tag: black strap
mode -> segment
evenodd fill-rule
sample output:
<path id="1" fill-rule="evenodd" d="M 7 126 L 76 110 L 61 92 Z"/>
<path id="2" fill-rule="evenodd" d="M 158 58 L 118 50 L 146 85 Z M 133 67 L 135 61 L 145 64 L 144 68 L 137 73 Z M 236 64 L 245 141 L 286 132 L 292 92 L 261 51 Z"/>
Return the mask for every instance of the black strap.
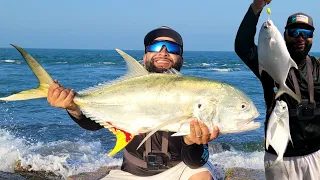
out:
<path id="1" fill-rule="evenodd" d="M 127 160 L 133 164 L 143 168 L 147 168 L 147 164 L 146 161 L 143 160 L 136 157 L 131 154 L 125 149 L 124 150 L 124 156 Z"/>
<path id="2" fill-rule="evenodd" d="M 124 157 L 131 163 L 143 168 L 147 168 L 147 162 L 141 159 L 136 157 L 131 154 L 125 149 L 124 150 Z M 163 132 L 162 137 L 162 147 L 161 152 L 166 153 L 164 154 L 168 155 L 168 142 L 169 132 Z M 151 137 L 150 137 L 146 140 L 145 145 L 145 150 L 144 154 L 147 155 L 151 152 L 152 152 L 151 145 Z"/>
<path id="3" fill-rule="evenodd" d="M 306 57 L 307 73 L 307 79 L 308 85 L 309 99 L 310 103 L 314 103 L 314 89 L 313 76 L 312 72 L 313 70 L 313 66 L 311 58 L 308 56 Z M 290 73 L 292 77 L 293 82 L 296 94 L 300 97 L 301 97 L 301 94 L 299 86 L 297 80 L 296 76 L 293 69 L 290 69 Z"/>
<path id="4" fill-rule="evenodd" d="M 168 155 L 168 141 L 169 133 L 167 132 L 163 132 L 162 137 L 162 150 L 161 150 L 164 154 Z"/>
<path id="5" fill-rule="evenodd" d="M 147 155 L 152 151 L 151 146 L 151 137 L 150 137 L 146 140 L 145 145 L 145 155 Z"/>
<path id="6" fill-rule="evenodd" d="M 166 154 L 168 154 L 168 142 L 169 132 L 162 132 L 162 145 L 161 149 L 162 147 L 161 152 L 162 152 Z M 151 151 L 152 153 L 151 141 L 151 137 L 147 139 L 145 143 L 145 154 L 148 155 Z"/>
<path id="7" fill-rule="evenodd" d="M 308 56 L 307 55 L 306 62 L 307 66 L 308 82 L 308 88 L 310 99 L 309 98 L 310 103 L 314 103 L 315 102 L 314 99 L 314 90 L 313 75 L 312 73 L 313 69 L 313 65 L 310 57 Z"/>
<path id="8" fill-rule="evenodd" d="M 294 72 L 294 70 L 292 67 L 290 70 L 290 74 L 291 74 L 295 90 L 295 94 L 296 93 L 298 97 L 301 97 L 301 93 L 300 90 L 296 76 Z"/>
<path id="9" fill-rule="evenodd" d="M 315 115 L 320 115 L 320 108 L 316 108 L 315 102 L 314 99 L 314 92 L 313 73 L 313 66 L 311 58 L 308 56 L 306 57 L 307 73 L 308 90 L 309 94 L 309 104 L 313 104 L 312 110 L 313 112 L 311 117 L 313 117 Z M 290 72 L 293 82 L 296 94 L 302 98 L 298 82 L 295 74 L 293 69 L 291 69 Z M 294 108 L 296 109 L 290 109 L 289 111 L 289 115 L 292 116 L 298 116 L 299 112 L 298 113 L 298 109 Z"/>

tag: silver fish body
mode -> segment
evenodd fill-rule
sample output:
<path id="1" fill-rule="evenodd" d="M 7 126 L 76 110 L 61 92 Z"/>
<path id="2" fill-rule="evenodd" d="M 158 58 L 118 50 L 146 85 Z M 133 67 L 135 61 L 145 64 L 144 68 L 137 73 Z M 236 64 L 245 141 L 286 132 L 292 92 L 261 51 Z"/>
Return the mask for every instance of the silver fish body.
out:
<path id="1" fill-rule="evenodd" d="M 297 65 L 291 57 L 287 49 L 286 44 L 283 37 L 277 27 L 273 24 L 272 20 L 268 20 L 262 24 L 259 34 L 258 41 L 258 50 L 259 72 L 261 76 L 262 71 L 266 71 L 279 85 L 279 89 L 275 96 L 275 100 L 284 93 L 288 94 L 298 101 L 300 103 L 302 98 L 298 96 L 285 84 L 290 68 L 294 68 L 298 69 Z"/>
<path id="2" fill-rule="evenodd" d="M 242 125 L 257 116 L 258 112 L 251 100 L 242 92 L 227 84 L 207 79 L 208 80 L 179 75 L 154 73 L 143 76 L 128 79 L 117 83 L 100 86 L 96 89 L 91 89 L 78 92 L 74 100 L 82 109 L 85 115 L 98 122 L 103 121 L 107 121 L 132 134 L 144 133 L 150 131 L 155 127 L 171 119 L 188 118 L 198 116 L 198 118 L 206 123 L 211 128 L 215 125 L 219 125 L 221 134 L 233 132 L 243 132 Z M 189 126 L 185 129 L 179 130 L 181 122 L 189 123 L 181 119 L 177 122 L 166 126 L 160 129 L 167 131 L 189 133 Z"/>
<path id="3" fill-rule="evenodd" d="M 267 150 L 270 144 L 272 147 L 276 152 L 278 156 L 276 160 L 274 162 L 269 168 L 273 167 L 274 166 L 283 159 L 283 156 L 285 152 L 289 141 L 293 144 L 290 132 L 289 121 L 289 116 L 288 107 L 286 103 L 286 102 L 277 100 L 274 108 L 269 118 L 266 134 L 266 148 Z"/>

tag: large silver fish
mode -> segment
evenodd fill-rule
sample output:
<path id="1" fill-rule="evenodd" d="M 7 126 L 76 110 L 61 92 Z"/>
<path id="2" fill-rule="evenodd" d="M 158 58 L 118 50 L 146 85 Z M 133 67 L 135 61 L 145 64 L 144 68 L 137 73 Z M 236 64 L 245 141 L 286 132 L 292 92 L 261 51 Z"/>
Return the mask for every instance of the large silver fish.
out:
<path id="1" fill-rule="evenodd" d="M 273 23 L 272 20 L 268 20 L 262 24 L 259 34 L 258 43 L 258 50 L 259 72 L 261 76 L 262 71 L 266 71 L 279 85 L 279 89 L 275 96 L 275 100 L 284 93 L 288 94 L 294 98 L 300 103 L 301 101 L 301 97 L 297 96 L 285 83 L 290 69 L 293 67 L 298 69 L 297 65 L 291 57 L 287 49 L 286 44 L 283 37 L 277 28 Z"/>
<path id="2" fill-rule="evenodd" d="M 292 140 L 290 132 L 289 123 L 289 115 L 288 108 L 286 102 L 277 100 L 274 108 L 269 118 L 269 120 L 266 133 L 266 148 L 267 150 L 270 144 L 276 152 L 278 156 L 276 160 L 274 162 L 268 169 L 272 167 L 282 160 L 287 147 L 287 145 L 289 141 L 289 139 L 293 145 Z"/>
<path id="3" fill-rule="evenodd" d="M 186 76 L 181 74 L 175 70 L 171 70 L 166 73 L 150 73 L 137 61 L 129 55 L 118 49 L 116 49 L 126 62 L 128 70 L 126 75 L 115 80 L 104 84 L 77 92 L 75 96 L 74 101 L 80 108 L 83 114 L 108 129 L 116 135 L 117 139 L 115 147 L 108 155 L 113 155 L 122 149 L 132 140 L 134 136 L 143 133 L 150 133 L 139 146 L 151 135 L 157 130 L 176 132 L 173 136 L 182 136 L 190 133 L 189 123 L 191 118 L 196 117 L 201 120 L 212 130 L 215 124 L 219 127 L 221 134 L 234 133 L 254 130 L 260 127 L 260 123 L 252 121 L 259 116 L 259 112 L 249 97 L 237 88 L 228 84 L 208 79 Z M 22 100 L 47 97 L 48 87 L 54 83 L 49 74 L 40 66 L 36 60 L 23 49 L 15 45 L 13 45 L 22 55 L 38 79 L 40 85 L 35 89 L 25 91 L 0 99 L 6 101 Z"/>

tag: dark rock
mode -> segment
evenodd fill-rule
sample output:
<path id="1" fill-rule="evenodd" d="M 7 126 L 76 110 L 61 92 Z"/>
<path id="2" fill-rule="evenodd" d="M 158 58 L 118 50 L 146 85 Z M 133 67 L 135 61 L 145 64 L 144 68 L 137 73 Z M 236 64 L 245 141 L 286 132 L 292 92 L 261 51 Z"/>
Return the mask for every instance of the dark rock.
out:
<path id="1" fill-rule="evenodd" d="M 26 178 L 22 176 L 12 173 L 6 172 L 0 172 L 0 179 L 3 180 L 26 180 Z"/>
<path id="2" fill-rule="evenodd" d="M 231 168 L 226 171 L 226 175 L 225 180 L 265 180 L 264 170 L 251 169 L 239 168 Z"/>
<path id="3" fill-rule="evenodd" d="M 232 146 L 226 143 L 211 143 L 213 144 L 209 144 L 209 150 L 210 154 L 217 153 L 225 152 L 226 151 L 230 151 L 232 148 Z"/>
<path id="4" fill-rule="evenodd" d="M 26 167 L 22 167 L 20 161 L 17 161 L 14 169 L 15 173 L 16 174 L 23 177 L 28 180 L 61 180 L 65 179 L 60 175 L 57 175 L 52 172 L 44 171 L 36 171 L 30 170 L 31 168 L 31 166 Z"/>
<path id="5" fill-rule="evenodd" d="M 109 166 L 107 167 L 103 167 L 99 168 L 96 172 L 82 173 L 76 175 L 70 176 L 66 179 L 71 180 L 98 180 L 106 176 L 111 170 L 116 169 L 120 169 L 120 166 Z"/>

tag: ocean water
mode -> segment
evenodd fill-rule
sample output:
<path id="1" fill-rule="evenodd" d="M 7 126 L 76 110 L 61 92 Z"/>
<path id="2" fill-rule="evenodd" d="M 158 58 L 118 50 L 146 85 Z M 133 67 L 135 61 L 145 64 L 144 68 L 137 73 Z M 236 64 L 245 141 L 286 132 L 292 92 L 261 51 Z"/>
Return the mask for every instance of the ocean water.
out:
<path id="1" fill-rule="evenodd" d="M 114 165 L 121 165 L 121 152 L 112 158 L 106 155 L 113 147 L 115 143 L 115 137 L 106 129 L 95 131 L 89 131 L 81 128 L 72 120 L 63 109 L 51 107 L 45 98 L 24 101 L 0 102 L 0 171 L 12 172 L 16 161 L 20 159 L 23 166 L 31 165 L 34 170 L 49 170 L 66 177 L 75 174 L 94 171 L 103 166 Z M 265 108 L 261 84 L 251 71 L 244 65 L 234 52 L 200 52 L 186 51 L 184 55 L 185 62 L 181 72 L 186 75 L 204 77 L 222 81 L 234 85 L 245 92 L 254 102 L 261 115 L 256 119 L 263 125 L 257 130 L 243 133 L 221 136 L 210 143 L 210 161 L 226 168 L 237 167 L 263 169 L 263 149 Z M 115 79 L 126 72 L 125 61 L 113 50 L 73 50 L 51 49 L 26 49 L 46 70 L 53 78 L 66 87 L 72 88 L 76 91 Z M 19 53 L 13 48 L 1 48 L 0 53 L 0 97 L 6 96 L 24 90 L 37 87 L 37 80 Z M 142 59 L 143 51 L 137 51 L 127 50 L 126 52 L 138 60 Z"/>

